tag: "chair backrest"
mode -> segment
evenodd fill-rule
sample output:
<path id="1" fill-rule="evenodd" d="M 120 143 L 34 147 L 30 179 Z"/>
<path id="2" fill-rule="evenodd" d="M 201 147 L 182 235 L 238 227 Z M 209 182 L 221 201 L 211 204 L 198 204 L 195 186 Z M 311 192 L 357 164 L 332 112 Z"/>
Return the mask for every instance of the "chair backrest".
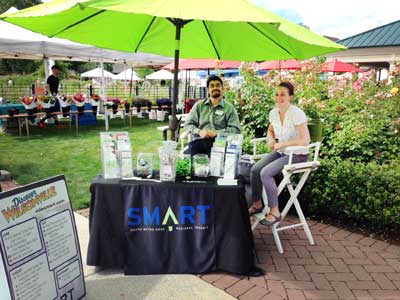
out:
<path id="1" fill-rule="evenodd" d="M 175 141 L 178 142 L 179 142 L 179 138 L 181 126 L 183 118 L 181 115 L 178 119 L 177 128 L 175 136 Z"/>

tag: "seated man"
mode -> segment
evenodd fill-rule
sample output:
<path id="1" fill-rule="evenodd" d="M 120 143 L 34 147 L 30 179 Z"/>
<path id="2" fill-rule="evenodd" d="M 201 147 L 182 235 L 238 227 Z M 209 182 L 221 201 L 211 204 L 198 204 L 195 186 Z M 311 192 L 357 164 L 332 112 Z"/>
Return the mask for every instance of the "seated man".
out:
<path id="1" fill-rule="evenodd" d="M 185 130 L 193 135 L 193 140 L 189 143 L 189 147 L 184 153 L 194 155 L 200 153 L 210 155 L 211 149 L 216 136 L 219 133 L 240 133 L 240 125 L 238 115 L 233 105 L 227 102 L 223 98 L 223 81 L 217 76 L 210 76 L 207 81 L 207 89 L 209 98 L 196 102 L 191 111 L 185 123 Z"/>

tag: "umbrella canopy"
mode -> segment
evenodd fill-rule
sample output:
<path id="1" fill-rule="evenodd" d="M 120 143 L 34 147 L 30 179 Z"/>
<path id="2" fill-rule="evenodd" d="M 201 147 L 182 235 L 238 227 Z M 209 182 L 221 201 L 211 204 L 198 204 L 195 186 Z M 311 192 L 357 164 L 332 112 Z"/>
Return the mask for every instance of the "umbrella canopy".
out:
<path id="1" fill-rule="evenodd" d="M 95 69 L 85 72 L 80 75 L 81 77 L 96 78 L 101 78 L 102 76 L 102 69 L 100 68 L 95 68 Z M 103 70 L 105 79 L 106 78 L 112 78 L 113 76 L 113 74 L 105 70 Z"/>
<path id="2" fill-rule="evenodd" d="M 322 64 L 321 70 L 324 72 L 360 72 L 360 70 L 354 66 L 350 64 L 337 60 L 328 62 Z"/>
<path id="3" fill-rule="evenodd" d="M 239 68 L 241 64 L 241 61 L 222 61 L 215 59 L 180 59 L 179 62 L 179 69 L 182 70 L 195 70 L 218 69 L 232 69 Z M 174 64 L 172 61 L 171 63 L 163 67 L 163 69 L 170 70 L 174 70 Z"/>
<path id="4" fill-rule="evenodd" d="M 180 56 L 188 58 L 211 58 L 253 61 L 273 59 L 303 59 L 335 51 L 346 48 L 314 33 L 304 28 L 243 0 L 207 0 L 200 1 L 194 0 L 56 0 L 2 16 L 4 20 L 52 37 L 58 37 L 106 48 L 124 51 L 152 53 L 169 56 L 174 53 L 176 44 L 174 38 L 177 24 L 182 30 L 180 37 Z"/>
<path id="5" fill-rule="evenodd" d="M 170 80 L 174 79 L 174 74 L 166 70 L 160 70 L 146 76 L 146 79 L 153 80 Z"/>
<path id="6" fill-rule="evenodd" d="M 114 75 L 113 74 L 112 79 L 117 80 L 131 80 L 135 81 L 142 80 L 141 78 L 137 76 L 136 72 L 134 71 L 130 68 L 131 69 L 127 69 L 116 75 Z"/>
<path id="7" fill-rule="evenodd" d="M 300 70 L 302 66 L 301 65 L 299 61 L 295 60 L 286 60 L 282 61 L 279 60 L 275 61 L 266 61 L 262 63 L 259 64 L 259 70 Z"/>
<path id="8" fill-rule="evenodd" d="M 176 107 L 178 95 L 178 80 L 177 73 L 180 56 L 184 58 L 213 58 L 233 60 L 256 61 L 279 59 L 303 59 L 344 49 L 344 46 L 337 44 L 306 29 L 258 7 L 245 0 L 184 0 L 55 0 L 14 13 L 0 16 L 4 20 L 43 34 L 64 38 L 105 48 L 127 51 L 151 53 L 168 56 L 175 53 L 173 102 L 170 129 L 177 129 Z"/>

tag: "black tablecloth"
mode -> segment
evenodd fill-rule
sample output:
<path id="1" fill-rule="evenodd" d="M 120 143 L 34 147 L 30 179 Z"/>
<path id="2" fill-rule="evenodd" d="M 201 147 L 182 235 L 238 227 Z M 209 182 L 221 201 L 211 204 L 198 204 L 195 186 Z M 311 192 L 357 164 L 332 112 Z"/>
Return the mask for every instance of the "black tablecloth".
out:
<path id="1" fill-rule="evenodd" d="M 254 247 L 243 186 L 218 186 L 214 180 L 204 183 L 162 183 L 147 181 L 105 180 L 99 176 L 91 183 L 90 226 L 90 236 L 87 260 L 88 265 L 107 267 L 124 267 L 127 274 L 197 273 L 205 273 L 220 270 L 241 274 L 248 274 L 254 265 Z"/>

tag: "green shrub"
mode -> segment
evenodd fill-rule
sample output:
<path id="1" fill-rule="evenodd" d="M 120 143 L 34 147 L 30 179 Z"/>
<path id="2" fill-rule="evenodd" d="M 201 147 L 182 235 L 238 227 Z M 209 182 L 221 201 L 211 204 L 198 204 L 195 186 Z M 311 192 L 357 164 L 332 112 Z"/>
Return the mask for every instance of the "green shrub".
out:
<path id="1" fill-rule="evenodd" d="M 311 174 L 301 194 L 302 203 L 308 215 L 320 218 L 328 217 L 340 219 L 351 220 L 359 224 L 368 225 L 381 229 L 387 227 L 400 229 L 400 160 L 381 165 L 373 162 L 367 163 L 355 163 L 347 160 L 333 159 L 322 159 L 321 166 L 318 170 Z"/>

